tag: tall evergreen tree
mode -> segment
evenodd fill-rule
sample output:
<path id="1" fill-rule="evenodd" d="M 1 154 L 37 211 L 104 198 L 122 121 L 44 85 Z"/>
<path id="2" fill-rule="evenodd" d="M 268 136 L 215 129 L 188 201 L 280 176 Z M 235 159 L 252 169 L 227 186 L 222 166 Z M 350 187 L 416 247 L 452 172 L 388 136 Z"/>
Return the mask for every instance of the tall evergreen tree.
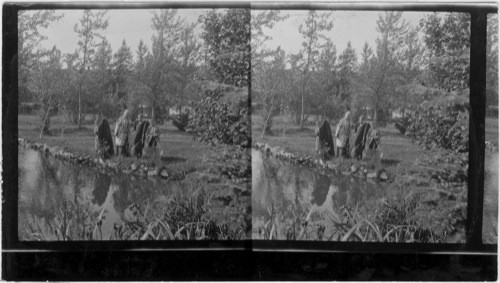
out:
<path id="1" fill-rule="evenodd" d="M 84 10 L 82 16 L 79 20 L 79 23 L 75 24 L 74 29 L 79 39 L 77 52 L 80 54 L 81 61 L 79 63 L 79 78 L 77 97 L 78 95 L 78 113 L 77 124 L 80 129 L 83 117 L 82 115 L 84 110 L 83 107 L 82 97 L 84 94 L 84 87 L 87 77 L 87 73 L 86 71 L 92 63 L 93 58 L 94 60 L 95 49 L 98 44 L 98 39 L 103 39 L 104 37 L 102 33 L 108 26 L 108 19 L 105 19 L 107 11 L 98 11 Z"/>

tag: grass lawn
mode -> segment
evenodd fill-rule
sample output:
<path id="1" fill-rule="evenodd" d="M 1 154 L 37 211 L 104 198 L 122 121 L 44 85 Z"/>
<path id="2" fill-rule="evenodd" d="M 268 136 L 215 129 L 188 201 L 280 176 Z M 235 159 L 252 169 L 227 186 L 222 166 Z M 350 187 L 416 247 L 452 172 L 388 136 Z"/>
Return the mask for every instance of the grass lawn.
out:
<path id="1" fill-rule="evenodd" d="M 498 118 L 492 118 L 488 117 L 486 118 L 485 127 L 485 139 L 486 141 L 490 141 L 498 143 L 499 126 L 499 122 Z"/>
<path id="2" fill-rule="evenodd" d="M 60 116 L 53 118 L 51 128 L 52 135 L 45 135 L 39 140 L 39 117 L 32 115 L 18 115 L 18 137 L 48 144 L 50 146 L 57 146 L 75 154 L 90 155 L 95 157 L 95 138 L 92 124 L 86 125 L 80 130 L 76 130 L 76 126 L 63 120 Z M 170 167 L 194 167 L 198 168 L 203 166 L 203 160 L 210 149 L 208 145 L 202 144 L 194 141 L 191 135 L 187 133 L 178 131 L 169 121 L 160 127 L 161 136 L 160 139 L 160 148 L 163 152 L 162 162 Z M 134 156 L 124 160 L 131 162 L 137 160 Z M 113 131 L 114 123 L 110 123 L 111 130 Z"/>
<path id="3" fill-rule="evenodd" d="M 262 118 L 253 114 L 252 119 L 252 141 L 266 143 L 272 146 L 279 146 L 290 152 L 301 155 L 305 155 L 315 157 L 315 152 L 316 138 L 314 131 L 315 126 L 309 123 L 305 129 L 299 130 L 298 127 L 281 116 L 276 118 L 273 127 L 274 135 L 266 135 L 262 139 Z M 392 125 L 386 127 L 380 128 L 381 134 L 381 150 L 383 154 L 383 164 L 387 171 L 394 173 L 402 173 L 401 170 L 415 170 L 413 163 L 427 151 L 412 143 L 410 138 L 400 134 Z M 343 161 L 349 164 L 358 163 L 357 161 L 352 159 Z M 354 139 L 354 130 L 350 137 L 351 147 Z M 332 133 L 335 129 L 333 125 Z"/>

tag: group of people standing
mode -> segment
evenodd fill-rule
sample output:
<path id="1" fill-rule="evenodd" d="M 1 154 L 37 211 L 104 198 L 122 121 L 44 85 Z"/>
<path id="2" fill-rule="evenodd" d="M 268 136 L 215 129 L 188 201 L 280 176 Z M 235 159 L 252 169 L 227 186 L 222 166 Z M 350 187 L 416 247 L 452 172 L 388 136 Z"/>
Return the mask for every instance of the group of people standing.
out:
<path id="1" fill-rule="evenodd" d="M 330 133 L 328 134 L 330 126 L 325 119 L 322 124 L 317 121 L 316 134 L 316 150 L 321 156 L 323 159 L 325 156 L 324 152 L 332 152 L 332 155 L 336 157 L 348 158 L 353 157 L 357 159 L 362 159 L 364 151 L 373 151 L 377 149 L 380 142 L 380 132 L 375 126 L 373 122 L 366 120 L 364 115 L 361 115 L 354 128 L 355 135 L 354 139 L 354 143 L 351 150 L 350 138 L 352 126 L 351 119 L 351 112 L 347 111 L 337 125 L 334 135 L 335 145 L 333 145 L 333 140 Z"/>
<path id="2" fill-rule="evenodd" d="M 147 120 L 143 119 L 143 115 L 139 114 L 136 120 L 132 122 L 130 110 L 125 110 L 116 123 L 114 133 L 116 148 L 116 156 L 129 156 L 132 154 L 138 157 L 142 157 L 142 152 L 145 147 L 156 147 L 159 142 L 159 138 L 160 134 L 158 128 L 153 125 Z M 102 158 L 108 158 L 114 154 L 111 132 L 106 118 L 98 117 L 95 122 L 94 132 L 96 136 L 96 142 L 95 143 L 96 151 Z"/>

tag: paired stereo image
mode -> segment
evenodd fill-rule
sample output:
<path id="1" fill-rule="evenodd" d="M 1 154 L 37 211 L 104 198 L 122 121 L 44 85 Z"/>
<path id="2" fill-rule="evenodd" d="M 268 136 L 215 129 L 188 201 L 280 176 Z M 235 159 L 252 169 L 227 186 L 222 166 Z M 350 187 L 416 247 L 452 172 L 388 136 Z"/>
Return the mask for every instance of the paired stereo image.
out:
<path id="1" fill-rule="evenodd" d="M 19 10 L 18 15 L 18 232 L 19 241 L 184 240 L 238 240 L 426 243 L 466 243 L 470 142 L 472 133 L 471 106 L 477 87 L 471 86 L 471 48 L 475 30 L 471 28 L 471 13 L 461 12 L 369 11 L 353 10 L 274 10 L 231 8 L 210 9 L 89 9 Z M 488 14 L 486 37 L 486 88 L 484 189 L 482 243 L 498 243 L 498 15 Z"/>

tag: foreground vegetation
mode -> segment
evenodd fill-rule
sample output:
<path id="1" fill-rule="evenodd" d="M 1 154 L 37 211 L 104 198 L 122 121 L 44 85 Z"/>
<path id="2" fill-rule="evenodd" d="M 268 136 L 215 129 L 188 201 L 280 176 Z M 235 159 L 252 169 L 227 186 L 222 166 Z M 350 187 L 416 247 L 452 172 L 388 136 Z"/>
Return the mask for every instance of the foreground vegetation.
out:
<path id="1" fill-rule="evenodd" d="M 53 217 L 38 217 L 29 210 L 29 217 L 23 216 L 21 221 L 25 221 L 25 225 L 20 225 L 19 236 L 21 240 L 61 241 L 82 240 L 198 240 L 206 239 L 219 240 L 240 240 L 249 238 L 251 224 L 249 155 L 230 147 L 224 146 L 206 153 L 203 160 L 207 165 L 206 169 L 190 173 L 179 184 L 185 184 L 177 191 L 166 190 L 163 196 L 157 198 L 158 191 L 168 188 L 173 185 L 160 181 L 160 186 L 153 187 L 151 183 L 140 183 L 126 184 L 131 181 L 129 176 L 117 176 L 118 190 L 112 192 L 115 209 L 124 210 L 120 220 L 114 223 L 112 233 L 104 233 L 102 227 L 103 221 L 108 214 L 109 207 L 105 204 L 101 206 L 100 211 L 96 211 L 92 204 L 96 200 L 86 198 L 80 195 L 78 185 L 74 184 L 75 198 L 71 200 L 60 200 L 60 204 L 55 211 L 49 212 Z M 42 165 L 45 178 L 52 176 L 66 176 L 70 170 L 72 178 L 78 179 L 80 170 L 73 172 L 69 164 L 58 165 L 52 161 L 43 160 Z M 40 178 L 37 191 L 54 190 L 48 183 L 65 182 L 60 180 L 44 180 Z M 67 192 L 50 191 L 45 198 L 58 199 L 57 195 L 66 195 Z M 93 191 L 98 189 L 95 182 Z M 131 200 L 128 195 L 135 195 Z"/>
<path id="2" fill-rule="evenodd" d="M 468 152 L 458 152 L 437 147 L 425 149 L 417 145 L 408 137 L 401 134 L 393 125 L 380 128 L 382 134 L 381 149 L 383 156 L 381 163 L 375 169 L 388 171 L 390 178 L 379 185 L 386 187 L 389 194 L 382 200 L 354 207 L 343 206 L 341 210 L 333 213 L 317 212 L 313 210 L 300 212 L 298 216 L 302 223 L 302 228 L 292 227 L 283 222 L 275 209 L 270 207 L 266 220 L 258 219 L 254 222 L 254 237 L 265 239 L 320 240 L 403 242 L 425 242 L 429 243 L 448 242 L 465 242 L 465 230 L 467 206 L 467 192 Z M 284 117 L 278 117 L 274 126 L 274 135 L 260 136 L 263 123 L 260 117 L 252 116 L 253 142 L 261 142 L 282 147 L 285 151 L 305 156 L 315 157 L 315 138 L 312 123 L 301 130 Z M 327 162 L 340 166 L 347 171 L 353 166 L 370 168 L 369 162 L 365 160 L 360 161 L 351 159 L 345 160 L 336 159 Z M 498 125 L 488 118 L 487 139 L 497 143 Z M 496 242 L 497 235 L 496 226 L 484 231 L 483 239 L 488 242 Z M 486 188 L 486 194 L 497 199 L 496 186 Z M 485 202 L 485 211 L 490 211 L 489 216 L 498 202 Z"/>

